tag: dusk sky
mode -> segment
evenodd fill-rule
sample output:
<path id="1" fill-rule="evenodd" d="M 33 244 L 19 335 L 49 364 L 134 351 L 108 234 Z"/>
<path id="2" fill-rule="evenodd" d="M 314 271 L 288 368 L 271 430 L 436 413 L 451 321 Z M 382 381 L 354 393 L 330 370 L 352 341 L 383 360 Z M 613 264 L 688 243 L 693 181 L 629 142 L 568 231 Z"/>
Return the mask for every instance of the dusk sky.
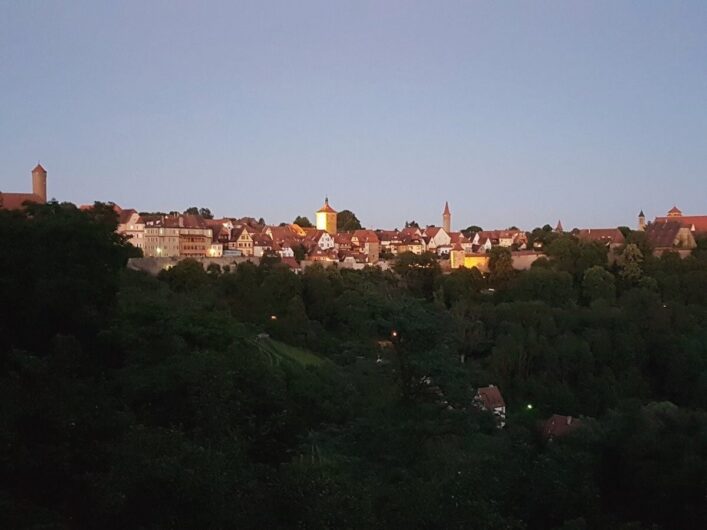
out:
<path id="1" fill-rule="evenodd" d="M 676 204 L 687 214 L 707 214 L 707 1 L 556 1 L 550 2 L 358 1 L 60 1 L 0 0 L 0 191 L 30 191 L 30 171 L 39 160 L 48 171 L 48 196 L 81 204 L 103 199 L 140 210 L 182 210 L 191 205 L 209 207 L 217 215 L 264 217 L 270 223 L 292 220 L 298 213 L 312 217 L 327 194 L 334 208 L 354 210 L 365 226 L 392 228 L 411 218 L 423 224 L 440 223 L 445 199 L 450 203 L 456 230 L 474 223 L 488 229 L 516 225 L 527 229 L 562 219 L 564 227 L 634 225 L 640 208 L 652 219 Z"/>

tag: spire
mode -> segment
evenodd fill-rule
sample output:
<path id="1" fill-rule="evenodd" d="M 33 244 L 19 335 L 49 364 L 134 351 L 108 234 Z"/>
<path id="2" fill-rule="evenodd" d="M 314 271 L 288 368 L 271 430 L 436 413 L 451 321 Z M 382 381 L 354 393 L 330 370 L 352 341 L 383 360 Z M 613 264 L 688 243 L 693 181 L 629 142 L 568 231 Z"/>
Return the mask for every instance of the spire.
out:
<path id="1" fill-rule="evenodd" d="M 451 215 L 450 209 L 449 208 L 447 200 L 445 203 L 445 207 L 443 213 L 443 215 Z"/>
<path id="2" fill-rule="evenodd" d="M 555 232 L 561 233 L 564 232 L 563 226 L 562 225 L 561 220 L 558 220 L 557 227 L 556 225 Z"/>
<path id="3" fill-rule="evenodd" d="M 643 210 L 640 211 L 638 216 L 641 217 L 645 217 Z"/>

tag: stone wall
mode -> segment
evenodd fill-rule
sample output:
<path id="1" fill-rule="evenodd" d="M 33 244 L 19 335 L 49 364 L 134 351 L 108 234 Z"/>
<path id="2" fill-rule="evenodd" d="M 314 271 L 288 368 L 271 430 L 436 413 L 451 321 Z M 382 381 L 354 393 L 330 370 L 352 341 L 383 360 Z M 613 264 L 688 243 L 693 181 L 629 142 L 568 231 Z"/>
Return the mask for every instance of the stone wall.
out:
<path id="1" fill-rule="evenodd" d="M 145 257 L 141 258 L 129 258 L 127 266 L 129 269 L 146 272 L 153 275 L 157 275 L 162 270 L 169 269 L 187 257 Z M 257 257 L 246 257 L 241 256 L 237 257 L 202 257 L 190 258 L 202 263 L 205 269 L 212 263 L 219 265 L 222 269 L 227 266 L 234 268 L 240 263 L 248 261 L 258 265 L 261 259 Z"/>

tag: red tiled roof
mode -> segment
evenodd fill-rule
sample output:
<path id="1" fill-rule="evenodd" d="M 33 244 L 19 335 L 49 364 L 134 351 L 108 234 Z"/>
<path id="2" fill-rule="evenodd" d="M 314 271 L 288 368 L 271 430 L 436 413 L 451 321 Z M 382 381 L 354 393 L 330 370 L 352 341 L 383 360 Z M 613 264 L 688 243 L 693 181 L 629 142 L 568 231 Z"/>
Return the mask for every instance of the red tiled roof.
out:
<path id="1" fill-rule="evenodd" d="M 683 227 L 687 227 L 696 233 L 707 233 L 707 215 L 703 215 L 699 216 L 690 216 L 668 217 L 656 217 L 653 224 L 669 222 L 679 222 Z"/>
<path id="2" fill-rule="evenodd" d="M 548 439 L 564 436 L 568 434 L 582 425 L 582 421 L 571 416 L 566 416 L 553 414 L 549 419 L 542 423 L 541 430 L 544 437 Z"/>
<path id="3" fill-rule="evenodd" d="M 39 196 L 31 193 L 0 193 L 0 208 L 9 209 L 20 209 L 24 207 L 24 203 L 27 202 L 42 204 L 43 202 Z"/>
<path id="4" fill-rule="evenodd" d="M 375 232 L 371 230 L 362 229 L 354 231 L 353 236 L 357 238 L 360 244 L 371 243 L 378 243 L 379 239 Z"/>
<path id="5" fill-rule="evenodd" d="M 326 198 L 323 207 L 318 210 L 317 213 L 338 213 L 329 205 L 328 198 Z"/>
<path id="6" fill-rule="evenodd" d="M 505 407 L 505 403 L 498 387 L 491 385 L 490 386 L 479 388 L 476 395 L 477 399 L 481 402 L 484 408 L 491 411 L 496 408 Z"/>
<path id="7" fill-rule="evenodd" d="M 673 220 L 669 221 L 649 224 L 645 229 L 646 239 L 654 248 L 664 248 L 668 247 L 672 248 L 674 245 L 681 227 L 681 223 L 677 221 Z"/>
<path id="8" fill-rule="evenodd" d="M 616 228 L 610 229 L 605 229 L 590 228 L 579 230 L 577 236 L 580 240 L 601 242 L 607 244 L 621 244 L 625 243 L 625 239 L 621 231 Z"/>

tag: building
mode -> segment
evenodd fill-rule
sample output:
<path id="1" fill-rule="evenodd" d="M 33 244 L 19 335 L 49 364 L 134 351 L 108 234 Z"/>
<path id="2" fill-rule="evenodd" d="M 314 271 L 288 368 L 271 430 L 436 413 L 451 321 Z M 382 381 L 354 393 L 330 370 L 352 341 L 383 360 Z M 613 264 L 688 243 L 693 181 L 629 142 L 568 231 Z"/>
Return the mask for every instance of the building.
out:
<path id="1" fill-rule="evenodd" d="M 118 211 L 118 223 L 117 232 L 125 236 L 130 244 L 144 251 L 145 235 L 145 222 L 135 209 L 127 209 Z"/>
<path id="2" fill-rule="evenodd" d="M 31 173 L 32 177 L 32 193 L 8 193 L 0 191 L 0 208 L 7 209 L 21 209 L 27 203 L 45 204 L 47 200 L 46 186 L 47 180 L 47 171 L 38 163 Z"/>
<path id="3" fill-rule="evenodd" d="M 682 254 L 689 254 L 697 245 L 691 228 L 678 221 L 671 220 L 667 221 L 654 222 L 647 225 L 645 231 L 647 241 L 653 249 L 653 254 L 659 256 L 666 252 L 676 251 Z"/>
<path id="4" fill-rule="evenodd" d="M 497 422 L 498 427 L 501 428 L 505 426 L 506 412 L 505 402 L 497 386 L 492 385 L 478 389 L 473 401 L 476 406 L 493 414 Z"/>
<path id="5" fill-rule="evenodd" d="M 614 249 L 625 244 L 625 238 L 622 232 L 617 228 L 610 228 L 606 229 L 598 228 L 589 228 L 585 229 L 580 229 L 576 234 L 577 238 L 582 241 L 595 242 L 601 243 L 610 249 Z"/>
<path id="6" fill-rule="evenodd" d="M 351 247 L 357 249 L 366 255 L 368 263 L 374 264 L 378 262 L 380 257 L 380 241 L 377 234 L 371 230 L 360 229 L 353 232 L 351 239 Z"/>
<path id="7" fill-rule="evenodd" d="M 145 257 L 200 256 L 207 256 L 211 248 L 213 237 L 213 231 L 199 215 L 169 215 L 145 221 L 143 253 Z"/>
<path id="8" fill-rule="evenodd" d="M 571 416 L 568 416 L 553 414 L 549 419 L 541 423 L 540 428 L 543 438 L 549 441 L 567 435 L 582 426 L 582 421 Z"/>
<path id="9" fill-rule="evenodd" d="M 451 213 L 447 202 L 445 202 L 445 206 L 442 217 L 443 217 L 443 221 L 442 226 L 445 232 L 448 234 L 451 232 Z"/>
<path id="10" fill-rule="evenodd" d="M 323 230 L 327 232 L 331 235 L 335 235 L 337 232 L 337 212 L 329 205 L 328 198 L 326 196 L 324 205 L 315 213 L 316 219 L 316 228 L 319 230 Z"/>
<path id="11" fill-rule="evenodd" d="M 701 215 L 685 216 L 680 209 L 675 206 L 669 210 L 666 216 L 655 218 L 652 224 L 675 222 L 679 223 L 681 227 L 687 228 L 695 235 L 707 235 L 707 215 Z"/>

